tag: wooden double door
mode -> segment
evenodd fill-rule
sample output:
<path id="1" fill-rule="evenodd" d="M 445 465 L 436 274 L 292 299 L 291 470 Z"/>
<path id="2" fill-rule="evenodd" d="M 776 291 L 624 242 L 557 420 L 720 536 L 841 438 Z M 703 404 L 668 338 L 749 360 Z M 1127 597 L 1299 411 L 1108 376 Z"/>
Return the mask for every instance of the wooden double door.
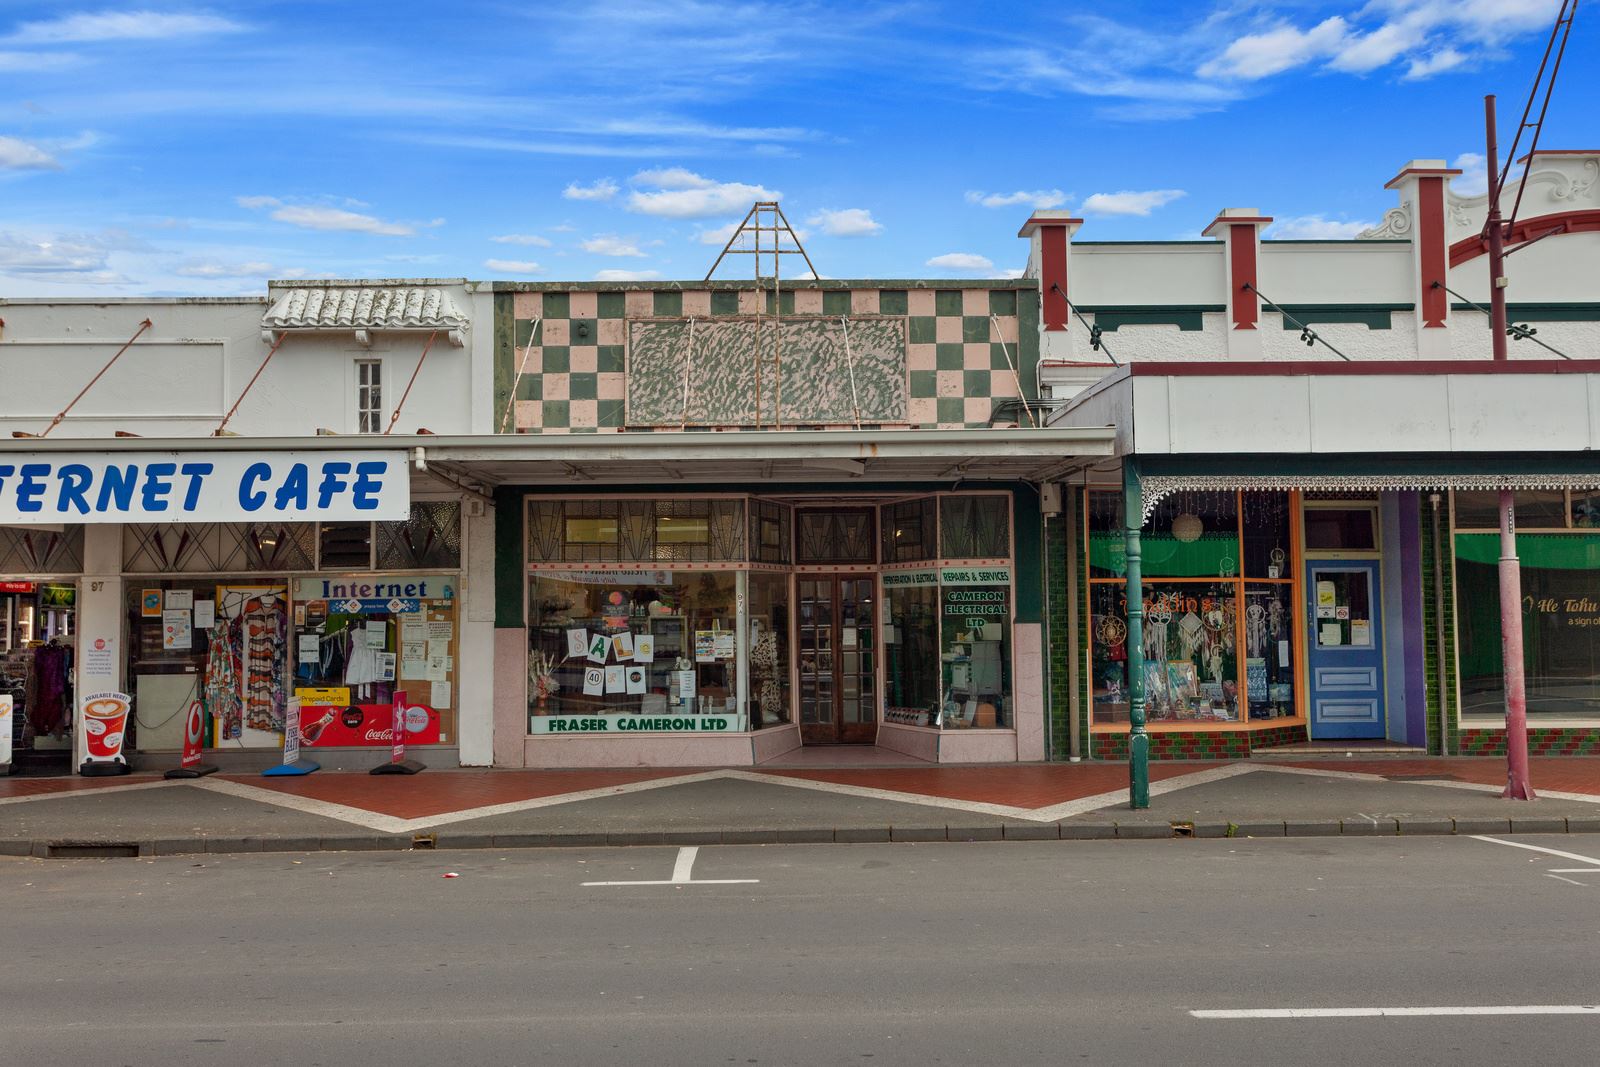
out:
<path id="1" fill-rule="evenodd" d="M 797 577 L 796 627 L 798 640 L 798 674 L 801 735 L 806 744 L 874 744 L 877 726 L 875 580 L 870 574 L 803 574 Z"/>

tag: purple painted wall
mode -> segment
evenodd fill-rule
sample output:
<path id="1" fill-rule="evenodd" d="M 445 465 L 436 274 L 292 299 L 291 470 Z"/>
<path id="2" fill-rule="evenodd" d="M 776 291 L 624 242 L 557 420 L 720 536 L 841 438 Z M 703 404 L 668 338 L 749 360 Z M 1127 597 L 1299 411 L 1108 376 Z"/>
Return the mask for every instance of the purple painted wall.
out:
<path id="1" fill-rule="evenodd" d="M 1401 627 L 1404 638 L 1403 649 L 1406 744 L 1426 746 L 1425 635 L 1423 631 L 1423 603 L 1421 561 L 1421 494 L 1414 491 L 1397 493 L 1400 555 L 1401 611 Z"/>

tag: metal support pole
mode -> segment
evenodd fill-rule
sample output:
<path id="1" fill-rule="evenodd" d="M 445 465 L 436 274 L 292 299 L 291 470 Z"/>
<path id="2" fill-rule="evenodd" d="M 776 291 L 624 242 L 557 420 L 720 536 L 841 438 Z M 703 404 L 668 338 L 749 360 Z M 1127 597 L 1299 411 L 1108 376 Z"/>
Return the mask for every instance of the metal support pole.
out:
<path id="1" fill-rule="evenodd" d="M 1500 555 L 1498 565 L 1502 643 L 1502 666 L 1506 710 L 1507 784 L 1502 796 L 1526 801 L 1534 798 L 1529 776 L 1520 578 L 1520 565 L 1516 551 L 1514 496 L 1508 487 L 1499 491 Z M 1487 166 L 1490 182 L 1486 228 L 1489 250 L 1492 349 L 1494 361 L 1507 361 L 1507 338 L 1506 279 L 1504 271 L 1504 231 L 1499 201 L 1502 195 L 1496 134 L 1495 96 L 1485 97 Z"/>
<path id="2" fill-rule="evenodd" d="M 1123 502 L 1125 535 L 1127 622 L 1126 638 L 1130 727 L 1128 750 L 1130 784 L 1129 809 L 1140 810 L 1149 808 L 1149 739 L 1146 728 L 1143 640 L 1143 622 L 1144 610 L 1141 562 L 1141 528 L 1143 524 L 1142 494 L 1139 473 L 1131 460 L 1125 460 Z"/>

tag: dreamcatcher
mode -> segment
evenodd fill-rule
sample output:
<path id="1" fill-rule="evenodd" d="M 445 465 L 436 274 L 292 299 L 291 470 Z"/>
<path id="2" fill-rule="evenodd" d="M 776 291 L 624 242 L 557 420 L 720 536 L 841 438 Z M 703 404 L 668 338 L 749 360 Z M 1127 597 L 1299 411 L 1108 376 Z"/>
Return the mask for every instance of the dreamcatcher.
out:
<path id="1" fill-rule="evenodd" d="M 1121 618 L 1111 615 L 1105 615 L 1100 617 L 1096 627 L 1096 637 L 1101 647 L 1106 650 L 1108 658 L 1120 658 L 1113 654 L 1125 642 L 1127 635 L 1127 625 Z"/>
<path id="2" fill-rule="evenodd" d="M 1204 610 L 1201 619 L 1203 627 L 1200 649 L 1202 662 L 1211 681 L 1222 682 L 1225 656 L 1235 648 L 1235 610 L 1231 599 L 1220 599 Z"/>
<path id="3" fill-rule="evenodd" d="M 1246 607 L 1246 623 L 1247 655 L 1252 658 L 1264 657 L 1269 630 L 1268 611 L 1260 602 L 1253 602 Z"/>

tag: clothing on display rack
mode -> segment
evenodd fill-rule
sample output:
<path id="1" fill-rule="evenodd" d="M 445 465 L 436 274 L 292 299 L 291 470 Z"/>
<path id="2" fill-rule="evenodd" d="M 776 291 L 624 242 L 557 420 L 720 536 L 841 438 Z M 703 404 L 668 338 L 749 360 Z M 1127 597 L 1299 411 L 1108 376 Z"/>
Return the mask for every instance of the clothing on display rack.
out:
<path id="1" fill-rule="evenodd" d="M 242 632 L 244 656 L 241 673 L 245 724 L 252 730 L 281 732 L 284 727 L 287 696 L 280 667 L 284 660 L 288 633 L 285 605 L 279 597 L 263 596 L 247 602 L 239 621 Z"/>
<path id="2" fill-rule="evenodd" d="M 218 726 L 219 738 L 226 740 L 237 740 L 242 737 L 243 721 L 243 708 L 238 680 L 240 653 L 236 640 L 239 631 L 236 620 L 229 620 L 219 615 L 209 634 L 209 647 L 205 670 L 203 699 L 206 709 Z"/>
<path id="3" fill-rule="evenodd" d="M 71 700 L 70 681 L 72 650 L 55 639 L 35 649 L 26 682 L 24 706 L 33 736 L 53 735 L 60 737 L 68 725 Z"/>

